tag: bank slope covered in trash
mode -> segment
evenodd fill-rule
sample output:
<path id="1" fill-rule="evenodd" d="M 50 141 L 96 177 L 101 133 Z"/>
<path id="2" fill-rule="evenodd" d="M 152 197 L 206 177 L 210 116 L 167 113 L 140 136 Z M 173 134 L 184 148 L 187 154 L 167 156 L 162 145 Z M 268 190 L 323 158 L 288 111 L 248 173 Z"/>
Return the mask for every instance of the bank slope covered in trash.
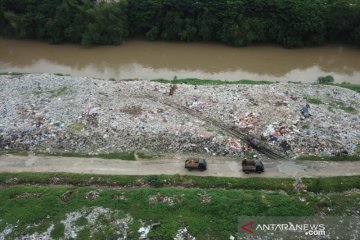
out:
<path id="1" fill-rule="evenodd" d="M 348 89 L 331 86 L 304 84 L 193 86 L 180 83 L 170 96 L 171 85 L 147 81 L 115 81 L 46 74 L 27 74 L 23 75 L 0 75 L 0 113 L 2 117 L 0 123 L 0 149 L 7 149 L 39 151 L 51 151 L 102 152 L 139 150 L 160 152 L 183 151 L 193 151 L 219 155 L 234 154 L 248 154 L 255 150 L 242 138 L 234 136 L 207 119 L 212 119 L 248 136 L 255 136 L 261 146 L 288 157 L 307 154 L 322 155 L 329 155 L 345 151 L 349 154 L 354 154 L 359 151 L 360 127 L 360 94 Z M 301 111 L 307 102 L 310 106 L 308 110 L 311 116 L 305 118 Z"/>

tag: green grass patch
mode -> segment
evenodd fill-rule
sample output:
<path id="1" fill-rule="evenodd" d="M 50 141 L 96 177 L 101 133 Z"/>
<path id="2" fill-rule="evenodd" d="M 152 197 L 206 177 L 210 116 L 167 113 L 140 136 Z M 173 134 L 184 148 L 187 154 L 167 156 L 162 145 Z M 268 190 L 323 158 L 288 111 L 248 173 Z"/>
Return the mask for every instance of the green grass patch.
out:
<path id="1" fill-rule="evenodd" d="M 219 132 L 218 130 L 218 134 L 222 136 L 226 136 L 226 133 L 225 132 L 220 130 Z"/>
<path id="2" fill-rule="evenodd" d="M 75 133 L 73 134 L 80 132 L 86 128 L 86 125 L 85 124 L 81 122 L 76 122 L 78 123 L 74 123 L 68 126 L 68 130 L 72 133 Z"/>
<path id="3" fill-rule="evenodd" d="M 214 177 L 182 176 L 184 175 L 162 175 L 140 176 L 132 176 L 104 175 L 84 174 L 62 173 L 0 173 L 0 183 L 5 184 L 41 184 L 45 185 L 49 184 L 53 184 L 53 179 L 56 178 L 58 183 L 77 186 L 87 186 L 96 185 L 103 186 L 126 187 L 146 186 L 157 187 L 175 187 L 198 188 L 202 188 L 206 189 L 211 188 L 234 189 L 270 190 L 283 190 L 287 192 L 293 192 L 294 179 L 270 178 L 261 178 L 257 177 L 251 178 Z"/>
<path id="4" fill-rule="evenodd" d="M 160 154 L 140 152 L 136 152 L 132 151 L 128 152 L 112 152 L 94 153 L 94 154 L 82 152 L 40 152 L 38 151 L 32 152 L 24 150 L 0 150 L 0 155 L 4 155 L 9 154 L 19 156 L 27 156 L 31 155 L 42 156 L 47 156 L 66 157 L 70 157 L 93 158 L 111 159 L 132 160 L 136 160 L 137 158 L 142 159 L 154 159 L 162 156 Z"/>
<path id="5" fill-rule="evenodd" d="M 346 106 L 344 102 L 340 101 L 334 101 L 330 103 L 331 106 L 339 108 L 344 108 Z"/>
<path id="6" fill-rule="evenodd" d="M 304 84 L 300 81 L 288 81 L 288 83 L 293 84 Z"/>
<path id="7" fill-rule="evenodd" d="M 327 107 L 329 108 L 327 108 L 329 112 L 335 113 L 333 112 L 335 112 L 333 107 L 329 106 Z"/>
<path id="8" fill-rule="evenodd" d="M 322 76 L 317 79 L 317 84 L 324 85 L 336 86 L 349 89 L 357 92 L 360 93 L 360 85 L 358 84 L 353 84 L 345 82 L 339 83 L 334 83 L 335 80 L 333 76 L 329 75 L 327 76 Z"/>
<path id="9" fill-rule="evenodd" d="M 48 91 L 48 92 L 50 95 L 50 97 L 54 97 L 52 98 L 62 96 L 68 93 L 69 89 L 69 87 L 68 86 L 65 86 L 51 90 Z"/>
<path id="10" fill-rule="evenodd" d="M 51 237 L 55 239 L 61 238 L 64 237 L 64 233 L 65 227 L 63 223 L 59 223 L 55 225 L 54 228 L 51 233 Z"/>
<path id="11" fill-rule="evenodd" d="M 351 193 L 350 191 L 346 193 L 342 193 L 316 194 L 302 194 L 301 197 L 307 201 L 309 205 L 314 205 L 317 211 L 323 214 L 335 216 L 353 215 L 357 215 L 357 212 L 360 207 L 360 193 L 358 192 Z"/>
<path id="12" fill-rule="evenodd" d="M 351 106 L 347 106 L 341 109 L 348 113 L 357 114 L 358 112 L 356 109 Z"/>
<path id="13" fill-rule="evenodd" d="M 46 231 L 49 222 L 43 220 L 50 215 L 50 220 L 57 224 L 65 218 L 65 214 L 85 207 L 100 206 L 121 211 L 132 216 L 136 222 L 141 219 L 144 223 L 161 222 L 161 225 L 152 231 L 152 236 L 159 236 L 163 239 L 171 239 L 182 224 L 186 224 L 190 233 L 200 239 L 205 239 L 208 234 L 219 239 L 227 239 L 230 233 L 237 233 L 238 216 L 246 214 L 247 215 L 307 216 L 316 214 L 315 205 L 308 205 L 291 196 L 276 192 L 271 192 L 214 189 L 207 190 L 207 194 L 211 197 L 211 202 L 207 204 L 201 203 L 198 194 L 204 191 L 197 189 L 147 189 L 121 190 L 127 197 L 126 201 L 113 200 L 112 196 L 120 191 L 106 188 L 97 199 L 90 201 L 85 199 L 85 194 L 93 188 L 84 187 L 79 189 L 79 195 L 67 203 L 62 202 L 60 196 L 70 187 L 30 187 L 18 186 L 0 190 L 0 215 L 4 221 L 11 224 L 16 222 L 18 226 L 10 236 L 10 240 L 26 231 L 27 224 L 40 223 L 38 230 Z M 31 201 L 13 201 L 8 196 L 15 192 L 34 191 L 42 191 L 44 197 Z M 161 202 L 153 204 L 149 203 L 149 197 L 160 195 L 173 198 L 174 205 L 170 206 Z M 130 226 L 129 235 L 132 239 L 138 239 L 137 228 Z M 109 232 L 99 233 L 97 240 L 103 238 Z M 59 225 L 57 232 L 54 236 L 60 236 L 62 230 Z M 82 235 L 86 238 L 90 235 L 86 229 Z M 101 219 L 102 224 L 106 224 L 107 219 Z"/>
<path id="14" fill-rule="evenodd" d="M 303 160 L 316 161 L 360 161 L 360 156 L 355 155 L 341 156 L 318 156 L 306 155 L 302 155 L 296 158 L 299 160 Z"/>
<path id="15" fill-rule="evenodd" d="M 139 81 L 139 78 L 127 78 L 125 79 L 121 79 L 121 81 L 131 82 L 132 81 Z"/>
<path id="16" fill-rule="evenodd" d="M 75 157 L 90 158 L 94 158 L 113 159 L 132 160 L 136 160 L 135 156 L 135 152 L 116 152 L 102 153 L 94 154 L 78 152 L 36 152 L 35 155 L 57 156 L 62 157 Z"/>
<path id="17" fill-rule="evenodd" d="M 187 79 L 175 79 L 173 80 L 159 79 L 150 80 L 152 81 L 161 83 L 172 84 L 180 84 L 199 85 L 221 85 L 236 84 L 234 85 L 241 84 L 245 84 L 260 85 L 269 84 L 273 84 L 276 82 L 262 80 L 264 81 L 246 80 L 231 81 L 215 80 L 210 80 L 193 78 L 189 78 Z"/>
<path id="18" fill-rule="evenodd" d="M 335 86 L 349 89 L 354 91 L 360 93 L 360 84 L 353 84 L 345 82 L 339 83 L 334 83 L 335 79 L 330 75 L 326 76 L 322 76 L 318 78 L 315 84 L 320 85 Z M 288 81 L 289 83 L 292 81 Z"/>
<path id="19" fill-rule="evenodd" d="M 114 176 L 83 174 L 41 173 L 0 173 L 0 184 L 4 185 L 0 190 L 0 215 L 2 220 L 0 230 L 8 224 L 18 225 L 7 238 L 12 239 L 21 234 L 45 231 L 52 224 L 56 225 L 51 233 L 52 238 L 58 239 L 64 236 L 64 226 L 60 221 L 65 219 L 67 213 L 91 207 L 103 207 L 120 211 L 119 218 L 129 213 L 134 219 L 133 223 L 129 225 L 128 237 L 132 239 L 138 239 L 139 219 L 146 224 L 161 222 L 160 226 L 153 229 L 148 236 L 152 239 L 172 239 L 180 226 L 187 225 L 190 233 L 198 239 L 206 239 L 210 236 L 215 239 L 227 239 L 229 235 L 237 232 L 238 224 L 237 218 L 242 215 L 263 216 L 309 216 L 327 212 L 328 215 L 349 214 L 360 207 L 360 195 L 359 191 L 342 192 L 360 187 L 360 176 L 320 178 L 303 178 L 302 182 L 307 186 L 307 193 L 297 193 L 294 189 L 294 179 L 262 178 L 240 178 L 154 175 L 155 176 Z M 108 223 L 114 218 L 100 218 L 99 223 L 106 227 L 95 233 L 97 239 L 105 239 L 111 236 L 112 230 Z M 73 224 L 86 227 L 77 234 L 87 240 L 92 234 L 87 226 L 88 222 L 85 217 L 81 217 Z M 86 194 L 90 191 L 95 189 L 91 186 L 101 187 L 102 190 L 98 198 L 92 200 L 86 199 Z M 160 201 L 153 203 L 148 199 L 155 196 L 165 196 L 171 198 L 173 202 L 171 206 Z M 23 193 L 36 193 L 38 197 L 32 197 L 24 199 L 13 196 L 23 196 Z M 77 192 L 65 202 L 62 197 L 66 192 Z M 212 199 L 207 203 L 201 202 L 201 197 L 204 193 Z M 39 186 L 52 183 L 54 178 L 62 185 L 56 186 Z M 29 224 L 38 224 L 34 227 L 26 228 Z M 100 186 L 109 186 L 117 188 L 105 188 Z M 34 184 L 38 186 L 31 186 L 27 184 Z"/>
<path id="20" fill-rule="evenodd" d="M 311 127 L 307 124 L 303 124 L 305 125 L 302 125 L 302 129 L 309 129 Z"/>
<path id="21" fill-rule="evenodd" d="M 13 150 L 0 150 L 0 156 L 3 155 L 10 154 L 18 156 L 29 156 L 29 152 L 24 150 L 15 150 L 11 149 Z"/>
<path id="22" fill-rule="evenodd" d="M 80 226 L 84 226 L 88 224 L 88 220 L 84 217 L 81 217 L 75 221 L 75 225 Z"/>
<path id="23" fill-rule="evenodd" d="M 337 83 L 333 84 L 327 84 L 330 85 L 336 86 L 349 89 L 357 92 L 360 93 L 360 85 L 358 84 L 342 83 Z"/>
<path id="24" fill-rule="evenodd" d="M 59 76 L 70 76 L 70 74 L 56 73 L 54 73 L 54 75 Z"/>
<path id="25" fill-rule="evenodd" d="M 17 225 L 7 239 L 13 239 L 22 234 L 26 234 L 35 230 L 26 228 L 31 224 L 38 224 L 37 230 L 45 231 L 51 223 L 56 225 L 51 234 L 53 238 L 58 239 L 64 236 L 64 225 L 60 222 L 66 218 L 66 214 L 75 211 L 79 211 L 84 208 L 101 207 L 119 211 L 121 215 L 115 216 L 120 218 L 127 214 L 133 217 L 134 221 L 129 225 L 128 234 L 128 239 L 139 239 L 138 231 L 140 218 L 145 225 L 161 221 L 161 225 L 151 230 L 148 238 L 155 239 L 172 239 L 180 226 L 186 225 L 190 234 L 201 240 L 210 239 L 226 239 L 238 231 L 238 217 L 242 215 L 257 216 L 313 216 L 325 211 L 329 206 L 333 209 L 329 214 L 346 214 L 350 210 L 359 208 L 360 192 L 355 192 L 347 194 L 308 194 L 302 193 L 287 194 L 278 191 L 236 190 L 212 189 L 189 189 L 167 188 L 156 189 L 152 188 L 124 189 L 103 189 L 99 197 L 94 200 L 85 199 L 86 193 L 95 189 L 87 187 L 58 186 L 54 187 L 28 186 L 13 186 L 0 189 L 0 214 L 3 228 L 5 224 Z M 96 221 L 97 226 L 103 225 L 95 235 L 91 235 L 90 229 L 82 224 L 87 224 L 84 218 L 80 218 L 75 224 L 79 226 L 85 226 L 82 231 L 78 233 L 78 239 L 87 239 L 92 236 L 96 239 L 112 239 L 110 223 L 114 218 L 103 217 Z M 11 196 L 23 192 L 42 192 L 42 197 L 17 201 L 13 200 Z M 324 182 L 320 179 L 320 185 L 312 180 L 306 182 L 311 189 L 327 189 L 330 182 Z M 154 196 L 165 196 L 174 200 L 171 206 L 160 201 L 153 203 L 148 200 Z M 61 201 L 61 195 L 74 189 L 79 193 L 68 202 Z M 201 195 L 205 193 L 211 200 L 207 203 L 201 202 Z M 120 200 L 113 197 L 117 195 L 125 195 L 126 199 Z M 342 181 L 347 181 L 347 179 L 331 179 Z"/>
<path id="26" fill-rule="evenodd" d="M 28 73 L 13 72 L 0 72 L 0 75 L 5 75 L 20 76 Z"/>
<path id="27" fill-rule="evenodd" d="M 333 101 L 329 103 L 329 107 L 333 108 L 340 109 L 348 113 L 355 114 L 359 112 L 355 109 L 355 108 L 350 105 L 350 106 L 345 104 L 344 102 L 340 101 Z"/>
<path id="28" fill-rule="evenodd" d="M 136 155 L 138 158 L 143 159 L 152 159 L 157 158 L 162 156 L 159 154 L 149 153 L 141 152 L 137 152 Z"/>
<path id="29" fill-rule="evenodd" d="M 360 187 L 360 176 L 338 176 L 338 177 L 316 178 L 303 178 L 302 181 L 306 186 L 307 184 L 307 189 L 308 191 L 318 193 L 323 192 L 327 193 L 332 192 L 341 192 L 349 190 L 356 188 L 359 189 Z"/>
<path id="30" fill-rule="evenodd" d="M 85 229 L 81 230 L 77 236 L 78 239 L 96 239 L 96 238 L 94 235 L 93 238 L 90 238 L 91 233 L 89 228 L 83 228 Z M 103 236 L 106 234 L 99 236 L 97 237 L 104 237 L 106 239 L 110 239 L 112 238 L 107 238 L 107 236 Z"/>
<path id="31" fill-rule="evenodd" d="M 307 97 L 306 99 L 307 103 L 312 104 L 318 105 L 322 104 L 322 103 L 321 99 L 317 98 L 315 98 Z"/>
<path id="32" fill-rule="evenodd" d="M 258 190 L 272 190 L 270 191 L 282 190 L 288 193 L 295 193 L 294 186 L 295 180 L 288 178 L 263 178 L 259 177 L 247 178 L 219 177 L 205 177 L 193 176 L 171 175 L 132 176 L 104 175 L 84 174 L 62 173 L 0 173 L 0 184 L 10 185 L 13 184 L 39 184 L 41 185 L 54 184 L 54 179 L 57 179 L 57 184 L 61 184 L 79 186 L 92 186 L 131 187 L 138 187 L 149 186 L 157 188 L 168 187 L 200 188 L 205 189 L 214 189 L 212 188 L 229 189 Z M 349 176 L 342 178 L 349 184 L 340 186 L 342 187 L 338 189 L 333 189 L 330 191 L 342 191 L 360 187 L 360 176 Z M 329 178 L 305 178 L 309 181 L 327 182 Z"/>
<path id="33" fill-rule="evenodd" d="M 334 86 L 335 86 L 348 89 L 352 90 L 356 92 L 360 93 L 360 84 L 343 83 L 323 83 L 325 84 L 320 84 L 318 85 Z"/>

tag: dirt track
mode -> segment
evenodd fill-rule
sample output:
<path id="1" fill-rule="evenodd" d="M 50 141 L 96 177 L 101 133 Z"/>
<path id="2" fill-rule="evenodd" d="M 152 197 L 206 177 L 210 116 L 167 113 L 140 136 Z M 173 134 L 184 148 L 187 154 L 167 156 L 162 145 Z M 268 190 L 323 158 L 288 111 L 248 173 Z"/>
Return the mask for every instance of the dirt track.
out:
<path id="1" fill-rule="evenodd" d="M 110 160 L 94 158 L 41 157 L 41 156 L 18 157 L 20 156 L 5 155 L 0 157 L 0 172 L 59 172 L 82 173 L 107 174 L 112 175 L 132 175 L 175 174 L 186 175 L 209 176 L 242 177 L 252 177 L 256 176 L 263 177 L 314 177 L 343 176 L 360 175 L 360 162 L 329 162 L 295 161 L 291 160 L 287 161 L 270 161 L 264 162 L 265 168 L 265 172 L 261 174 L 244 174 L 241 170 L 241 165 L 240 161 L 219 157 L 212 157 L 208 158 L 208 170 L 203 172 L 195 171 L 189 171 L 184 168 L 184 160 L 188 156 L 184 155 L 175 155 L 173 158 L 165 157 L 155 160 L 130 161 L 120 160 Z"/>

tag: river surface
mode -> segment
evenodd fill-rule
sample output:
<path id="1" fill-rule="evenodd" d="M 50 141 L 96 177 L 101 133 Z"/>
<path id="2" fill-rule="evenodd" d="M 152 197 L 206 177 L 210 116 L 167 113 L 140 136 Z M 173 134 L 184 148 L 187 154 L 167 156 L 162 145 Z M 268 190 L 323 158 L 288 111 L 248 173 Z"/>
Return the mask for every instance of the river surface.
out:
<path id="1" fill-rule="evenodd" d="M 101 46 L 87 49 L 77 45 L 66 44 L 58 45 L 50 45 L 46 43 L 36 41 L 0 39 L 0 72 L 22 72 L 31 73 L 40 72 L 70 74 L 76 76 L 84 76 L 104 78 L 127 79 L 131 78 L 150 79 L 163 78 L 167 79 L 193 77 L 205 79 L 237 80 L 244 79 L 281 81 L 282 82 L 292 81 L 313 82 L 320 76 L 331 75 L 335 78 L 336 82 L 343 82 L 360 83 L 360 49 L 336 45 L 329 45 L 320 47 L 297 49 L 285 49 L 278 46 L 266 45 L 237 48 L 214 43 L 184 43 L 152 42 L 141 40 L 131 40 L 120 46 Z"/>

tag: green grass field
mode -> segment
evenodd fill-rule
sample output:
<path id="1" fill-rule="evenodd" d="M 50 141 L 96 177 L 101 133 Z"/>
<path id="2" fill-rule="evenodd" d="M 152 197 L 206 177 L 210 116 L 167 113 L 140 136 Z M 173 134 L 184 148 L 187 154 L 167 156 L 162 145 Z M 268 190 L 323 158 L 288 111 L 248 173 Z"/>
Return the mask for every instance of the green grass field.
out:
<path id="1" fill-rule="evenodd" d="M 128 238 L 135 239 L 139 237 L 137 230 L 140 226 L 140 219 L 146 224 L 161 222 L 160 226 L 152 230 L 148 236 L 152 239 L 172 239 L 180 226 L 187 225 L 190 233 L 198 239 L 223 239 L 228 239 L 230 235 L 237 234 L 237 218 L 242 215 L 283 216 L 304 216 L 313 215 L 328 211 L 328 206 L 333 209 L 326 214 L 339 214 L 348 209 L 359 209 L 360 192 L 353 193 L 345 196 L 341 194 L 288 194 L 278 191 L 234 190 L 212 189 L 203 190 L 199 189 L 153 188 L 125 189 L 102 189 L 99 197 L 93 200 L 86 199 L 86 194 L 94 188 L 86 187 L 58 186 L 54 187 L 28 186 L 15 186 L 7 188 L 0 189 L 0 215 L 2 220 L 0 224 L 0 233 L 4 228 L 6 224 L 18 225 L 7 239 L 12 239 L 20 234 L 46 231 L 52 223 L 58 227 L 53 230 L 52 236 L 62 236 L 64 230 L 60 221 L 65 219 L 67 213 L 83 209 L 85 207 L 103 207 L 117 210 L 124 215 L 128 214 L 135 219 L 129 226 Z M 166 196 L 172 198 L 174 202 L 171 206 L 161 202 L 153 204 L 149 202 L 150 197 L 158 195 Z M 111 228 L 108 232 L 99 231 L 95 235 L 103 239 L 111 237 Z M 66 191 L 72 191 L 73 195 L 69 201 L 65 202 L 60 198 Z M 207 203 L 202 203 L 200 194 L 206 194 L 211 200 Z M 81 232 L 82 239 L 91 239 L 90 231 Z M 100 219 L 98 224 L 108 225 L 109 219 Z M 24 193 L 28 193 L 28 198 L 20 198 Z M 35 223 L 39 226 L 27 228 L 27 226 Z M 118 195 L 125 196 L 122 200 L 116 199 Z"/>
<path id="2" fill-rule="evenodd" d="M 164 188 L 162 187 L 213 189 L 214 188 L 228 190 L 255 190 L 278 191 L 283 191 L 289 194 L 296 193 L 293 186 L 296 180 L 288 178 L 263 178 L 259 177 L 247 178 L 219 177 L 213 177 L 209 176 L 205 177 L 192 176 L 172 175 L 129 176 L 113 175 L 74 174 L 74 173 L 0 173 L 0 185 L 10 185 L 14 184 L 29 185 L 71 185 L 80 187 L 85 186 L 118 187 L 123 188 L 143 187 Z M 355 188 L 359 188 L 360 184 L 360 176 L 340 176 L 338 177 L 316 178 L 304 178 L 303 180 L 306 184 L 309 191 L 316 193 L 326 193 L 347 191 Z"/>
<path id="3" fill-rule="evenodd" d="M 150 159 L 161 156 L 160 154 L 147 153 L 141 152 L 136 152 L 132 151 L 128 152 L 105 152 L 94 154 L 87 153 L 81 152 L 30 152 L 23 150 L 0 150 L 0 155 L 10 154 L 18 156 L 27 156 L 31 155 L 42 156 L 47 156 L 68 157 L 72 157 L 91 158 L 114 159 L 130 160 L 143 159 Z"/>
<path id="4" fill-rule="evenodd" d="M 297 157 L 298 160 L 311 161 L 360 161 L 360 156 L 358 155 L 337 156 L 321 156 L 303 155 L 299 155 L 301 156 Z"/>
<path id="5" fill-rule="evenodd" d="M 113 215 L 100 217 L 94 224 L 100 226 L 108 226 L 104 228 L 99 227 L 95 232 L 90 228 L 84 216 L 76 220 L 75 224 L 82 226 L 82 230 L 78 232 L 78 239 L 112 239 L 117 234 L 110 224 L 118 218 L 130 215 L 134 220 L 129 224 L 128 239 L 139 239 L 138 229 L 141 225 L 140 220 L 146 225 L 161 222 L 160 226 L 153 229 L 148 236 L 152 239 L 173 239 L 179 226 L 187 226 L 190 233 L 198 239 L 228 239 L 230 235 L 235 235 L 237 231 L 237 218 L 242 215 L 281 216 L 305 216 L 322 214 L 333 215 L 339 215 L 350 214 L 355 210 L 360 208 L 360 191 L 348 191 L 360 187 L 360 176 L 324 178 L 307 178 L 302 181 L 307 187 L 307 192 L 299 192 L 294 190 L 294 179 L 258 178 L 241 178 L 178 176 L 115 176 L 72 174 L 30 173 L 0 173 L 0 233 L 9 225 L 16 226 L 6 239 L 12 239 L 22 234 L 31 234 L 35 232 L 44 232 L 53 224 L 51 236 L 56 239 L 63 237 L 65 226 L 61 221 L 65 219 L 67 214 L 76 211 L 90 212 L 93 207 L 102 207 L 117 212 Z M 149 199 L 154 198 L 165 197 L 172 200 L 172 204 L 160 201 L 154 203 Z M 88 199 L 87 194 L 94 190 L 99 190 L 99 196 L 94 199 Z M 64 200 L 66 193 L 68 197 Z"/>
<path id="6" fill-rule="evenodd" d="M 261 80 L 263 81 L 251 80 L 244 80 L 246 79 L 234 81 L 218 80 L 196 79 L 198 78 L 188 78 L 186 79 L 175 79 L 173 80 L 159 79 L 150 80 L 152 81 L 161 83 L 178 84 L 200 85 L 227 85 L 231 84 L 235 85 L 242 84 L 248 84 L 257 85 L 272 84 L 276 82 Z"/>

